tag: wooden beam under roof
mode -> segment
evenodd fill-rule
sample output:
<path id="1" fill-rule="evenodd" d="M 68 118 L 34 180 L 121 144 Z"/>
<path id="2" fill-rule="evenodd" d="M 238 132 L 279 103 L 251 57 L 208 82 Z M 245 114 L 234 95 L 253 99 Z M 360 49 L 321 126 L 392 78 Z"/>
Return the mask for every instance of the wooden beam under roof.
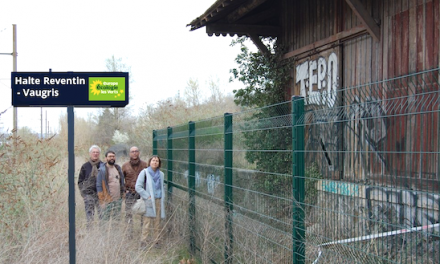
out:
<path id="1" fill-rule="evenodd" d="M 370 35 L 377 41 L 380 41 L 380 28 L 375 21 L 369 14 L 368 12 L 359 0 L 345 0 L 346 2 L 357 16 L 362 22 L 365 26 Z"/>
<path id="2" fill-rule="evenodd" d="M 231 13 L 227 16 L 227 20 L 229 23 L 233 23 L 235 22 L 244 16 L 257 7 L 263 3 L 267 1 L 268 0 L 250 0 L 248 3 L 244 4 Z"/>
<path id="3" fill-rule="evenodd" d="M 250 34 L 249 36 L 253 42 L 264 56 L 269 57 L 271 55 L 268 49 L 267 48 L 262 42 L 258 36 L 254 34 Z"/>
<path id="4" fill-rule="evenodd" d="M 239 35 L 245 35 L 249 36 L 252 34 L 259 36 L 268 37 L 277 37 L 281 31 L 281 27 L 269 26 L 246 25 L 236 24 L 220 24 L 214 23 L 216 24 L 206 24 L 206 33 L 211 36 L 212 35 L 219 35 L 230 34 L 231 36 L 236 34 Z"/>

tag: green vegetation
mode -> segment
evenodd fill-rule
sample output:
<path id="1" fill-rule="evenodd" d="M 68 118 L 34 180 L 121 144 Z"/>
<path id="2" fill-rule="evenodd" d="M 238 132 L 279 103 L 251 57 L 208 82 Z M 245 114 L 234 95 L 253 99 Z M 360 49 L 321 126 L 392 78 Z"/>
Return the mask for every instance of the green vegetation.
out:
<path id="1" fill-rule="evenodd" d="M 8 135 L 0 148 L 0 242 L 0 263 L 68 263 L 69 259 L 68 189 L 67 182 L 67 145 L 62 135 L 56 135 L 50 138 L 41 140 L 27 128 L 19 130 L 17 139 Z M 139 245 L 141 231 L 139 217 L 135 217 L 135 236 L 130 240 L 127 235 L 125 222 L 111 222 L 99 226 L 96 217 L 94 229 L 87 229 L 84 210 L 84 203 L 75 185 L 76 217 L 76 258 L 78 263 L 179 263 L 184 258 L 188 259 L 190 255 L 183 250 L 186 246 L 185 238 L 179 237 L 180 229 L 174 229 L 175 233 L 169 231 L 164 235 L 163 248 L 159 249 L 151 248 L 141 249 Z M 79 170 L 82 160 L 77 160 L 75 169 Z M 169 220 L 164 226 L 164 230 L 169 230 Z M 170 216 L 170 221 L 179 221 Z M 199 263 L 194 260 L 190 263 Z"/>
<path id="2" fill-rule="evenodd" d="M 42 140 L 30 128 L 24 127 L 19 129 L 16 138 L 6 134 L 0 134 L 0 242 L 0 263 L 67 263 L 69 256 L 68 190 L 67 181 L 67 118 L 63 115 L 60 119 L 60 132 Z M 91 145 L 97 144 L 104 150 L 115 143 L 125 143 L 138 146 L 142 152 L 141 159 L 147 159 L 151 154 L 152 130 L 186 122 L 206 119 L 227 112 L 235 112 L 239 110 L 233 101 L 232 95 L 224 95 L 216 80 L 211 80 L 206 87 L 201 87 L 196 79 L 190 79 L 183 95 L 178 94 L 165 100 L 146 105 L 136 115 L 129 109 L 101 109 L 98 114 L 84 118 L 75 116 L 75 130 L 76 176 L 82 163 L 88 159 L 88 150 Z M 77 252 L 77 263 L 165 263 L 179 263 L 183 260 L 192 259 L 191 263 L 199 263 L 185 251 L 186 241 L 184 237 L 179 237 L 182 228 L 176 228 L 173 234 L 168 225 L 163 248 L 143 250 L 139 249 L 140 233 L 139 218 L 135 219 L 135 229 L 137 236 L 129 240 L 125 232 L 125 223 L 111 223 L 112 227 L 108 226 L 87 231 L 83 201 L 75 185 Z M 108 70 L 112 71 L 122 69 L 117 65 L 122 61 L 113 57 L 108 62 Z M 210 92 L 203 96 L 202 88 Z M 219 129 L 215 129 L 206 133 L 214 133 Z"/>
<path id="3" fill-rule="evenodd" d="M 290 64 L 284 64 L 281 59 L 283 49 L 277 45 L 275 40 L 269 39 L 266 46 L 271 55 L 266 56 L 259 52 L 251 52 L 245 44 L 247 37 L 240 37 L 231 45 L 240 45 L 241 52 L 236 59 L 238 67 L 231 70 L 234 78 L 246 86 L 242 89 L 235 91 L 235 102 L 239 105 L 245 107 L 261 107 L 245 120 L 255 125 L 251 128 L 243 128 L 252 130 L 243 133 L 244 143 L 247 149 L 260 151 L 246 152 L 245 158 L 250 164 L 255 164 L 258 170 L 274 172 L 278 174 L 291 174 L 292 168 L 291 160 L 292 156 L 291 152 L 292 148 L 291 142 L 292 132 L 291 127 L 281 128 L 276 123 L 291 112 L 289 104 L 281 104 L 271 107 L 266 106 L 283 102 L 287 100 L 286 86 L 290 80 Z M 291 190 L 292 180 L 288 177 L 281 177 L 271 174 L 258 174 L 256 181 L 258 190 L 269 194 L 278 193 L 286 193 Z"/>
<path id="4" fill-rule="evenodd" d="M 323 178 L 323 175 L 320 173 L 318 164 L 316 162 L 312 162 L 305 170 L 305 199 L 304 203 L 310 205 L 316 205 L 318 196 L 318 191 L 316 187 L 316 182 L 317 184 L 318 180 Z"/>
<path id="5" fill-rule="evenodd" d="M 241 37 L 232 42 L 231 46 L 240 45 L 241 49 L 241 53 L 237 56 L 235 60 L 239 67 L 230 70 L 234 77 L 230 80 L 237 80 L 243 83 L 245 87 L 241 89 L 234 91 L 235 97 L 235 102 L 239 105 L 247 107 L 262 107 L 288 100 L 288 94 L 286 94 L 286 86 L 290 80 L 290 75 L 291 65 L 282 61 L 283 48 L 278 46 L 275 39 L 264 39 L 267 43 L 266 47 L 272 55 L 266 56 L 259 52 L 251 52 L 245 44 L 247 37 Z"/>
<path id="6" fill-rule="evenodd" d="M 17 259 L 26 260 L 26 256 L 21 255 L 37 243 L 44 243 L 50 241 L 50 237 L 58 234 L 65 227 L 57 222 L 65 217 L 65 202 L 66 178 L 61 176 L 60 172 L 67 171 L 63 157 L 67 154 L 57 146 L 61 143 L 57 137 L 40 140 L 26 129 L 18 131 L 18 138 L 8 137 L 0 150 L 0 205 L 1 216 L 0 223 L 0 263 L 18 263 Z"/>

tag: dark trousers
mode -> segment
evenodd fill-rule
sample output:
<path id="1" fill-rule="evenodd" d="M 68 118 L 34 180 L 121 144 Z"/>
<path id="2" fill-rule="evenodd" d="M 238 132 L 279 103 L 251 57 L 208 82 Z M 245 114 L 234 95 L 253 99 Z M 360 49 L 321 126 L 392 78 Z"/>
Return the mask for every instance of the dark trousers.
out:
<path id="1" fill-rule="evenodd" d="M 89 228 L 91 227 L 94 220 L 95 211 L 95 207 L 96 209 L 99 217 L 100 214 L 101 216 L 101 206 L 100 208 L 98 197 L 95 195 L 85 195 L 84 198 L 85 208 L 87 223 L 87 227 Z"/>

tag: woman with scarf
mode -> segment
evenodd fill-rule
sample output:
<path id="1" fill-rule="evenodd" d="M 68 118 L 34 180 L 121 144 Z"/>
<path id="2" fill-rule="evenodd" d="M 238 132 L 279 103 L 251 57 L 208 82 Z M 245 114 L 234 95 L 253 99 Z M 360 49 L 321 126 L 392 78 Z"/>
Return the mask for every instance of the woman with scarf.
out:
<path id="1" fill-rule="evenodd" d="M 159 236 L 161 232 L 160 222 L 165 216 L 165 202 L 164 179 L 164 174 L 160 171 L 161 161 L 158 156 L 154 155 L 147 162 L 148 166 L 149 167 L 141 171 L 137 179 L 135 187 L 136 192 L 144 199 L 146 207 L 146 212 L 144 216 L 144 224 L 142 229 L 141 246 L 146 247 L 149 236 L 152 235 L 152 239 L 156 247 L 159 247 Z"/>

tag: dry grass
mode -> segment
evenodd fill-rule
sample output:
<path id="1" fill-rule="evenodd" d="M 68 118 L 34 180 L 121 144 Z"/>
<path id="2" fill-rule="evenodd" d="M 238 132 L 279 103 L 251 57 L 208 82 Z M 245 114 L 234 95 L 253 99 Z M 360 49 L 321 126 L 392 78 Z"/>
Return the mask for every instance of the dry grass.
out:
<path id="1" fill-rule="evenodd" d="M 10 138 L 0 148 L 0 263 L 69 263 L 68 187 L 67 180 L 67 151 L 63 147 L 66 142 L 56 137 L 42 141 L 30 135 L 21 135 L 17 140 L 17 146 L 13 146 L 14 139 Z M 162 248 L 158 249 L 152 247 L 140 248 L 141 227 L 139 215 L 135 218 L 133 239 L 128 238 L 124 221 L 111 221 L 101 225 L 97 220 L 93 229 L 87 230 L 83 201 L 76 186 L 76 263 L 83 263 L 134 263 L 210 263 L 212 258 L 218 263 L 224 262 L 224 247 L 227 237 L 224 224 L 225 219 L 223 207 L 197 197 L 196 202 L 196 227 L 195 238 L 198 258 L 194 259 L 189 253 L 188 193 L 174 188 L 173 203 L 167 206 L 167 219 L 164 224 Z M 377 240 L 354 245 L 350 244 L 322 248 L 322 255 L 318 263 L 438 263 L 438 253 L 439 243 L 417 233 L 405 236 L 405 243 Z M 280 230 L 268 224 L 264 224 L 255 219 L 237 213 L 234 217 L 234 263 L 292 263 L 292 244 L 290 232 Z M 306 236 L 306 262 L 311 263 L 318 255 L 318 245 L 344 233 L 334 225 L 332 229 L 328 222 L 337 218 L 333 214 L 320 212 L 311 219 L 309 213 L 306 222 L 316 224 L 308 226 Z M 76 157 L 76 176 L 85 157 Z"/>
<path id="2" fill-rule="evenodd" d="M 13 138 L 9 138 L 0 148 L 0 242 L 0 263 L 69 263 L 69 257 L 68 187 L 67 180 L 67 150 L 58 146 L 67 145 L 56 137 L 45 140 L 39 140 L 31 135 L 24 135 L 17 138 L 15 147 Z M 135 218 L 135 231 L 133 239 L 129 239 L 126 233 L 126 225 L 124 220 L 98 224 L 98 220 L 92 230 L 87 230 L 85 218 L 84 204 L 75 185 L 76 193 L 76 263 L 178 263 L 186 248 L 183 239 L 170 239 L 168 234 L 169 220 L 164 227 L 164 234 L 163 247 L 159 249 L 151 247 L 144 249 L 140 249 L 140 215 Z M 84 159 L 76 157 L 76 175 Z M 122 220 L 124 215 L 124 210 L 122 210 Z"/>

